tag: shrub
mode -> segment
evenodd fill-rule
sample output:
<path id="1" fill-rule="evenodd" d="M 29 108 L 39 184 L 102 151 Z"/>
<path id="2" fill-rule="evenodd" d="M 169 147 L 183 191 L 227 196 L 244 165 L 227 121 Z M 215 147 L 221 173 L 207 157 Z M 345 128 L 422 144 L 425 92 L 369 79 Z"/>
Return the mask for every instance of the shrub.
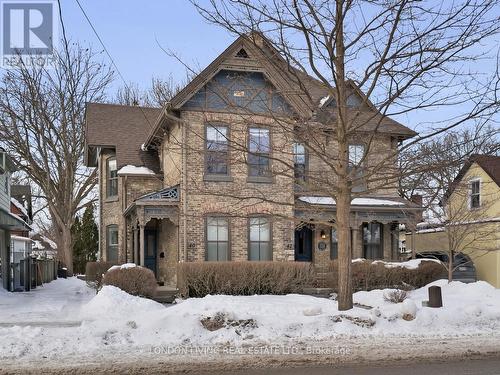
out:
<path id="1" fill-rule="evenodd" d="M 103 280 L 103 285 L 113 285 L 132 295 L 149 298 L 154 297 L 157 287 L 156 279 L 153 272 L 146 268 L 137 266 L 139 267 L 125 268 L 118 268 L 106 271 Z"/>
<path id="2" fill-rule="evenodd" d="M 424 286 L 431 282 L 443 277 L 443 268 L 441 264 L 431 261 L 422 261 L 416 269 L 410 269 L 403 267 L 387 267 L 381 262 L 374 262 L 367 260 L 352 263 L 352 278 L 354 291 L 393 288 L 406 290 L 414 288 L 419 288 Z M 337 260 L 330 262 L 328 276 L 326 281 L 328 287 L 338 290 L 338 265 Z"/>
<path id="3" fill-rule="evenodd" d="M 300 292 L 305 287 L 312 285 L 314 278 L 311 265 L 307 263 L 289 262 L 256 262 L 247 261 L 243 262 L 214 262 L 180 263 L 178 267 L 178 288 L 182 297 L 201 297 L 211 294 L 239 295 L 272 294 L 277 295 Z"/>
<path id="4" fill-rule="evenodd" d="M 384 294 L 384 300 L 388 302 L 395 303 L 401 303 L 408 298 L 408 292 L 404 290 L 400 289 L 394 289 Z"/>
<path id="5" fill-rule="evenodd" d="M 85 279 L 88 286 L 95 289 L 97 293 L 102 287 L 102 279 L 104 275 L 110 267 L 116 264 L 112 262 L 96 261 L 98 262 L 87 262 L 86 264 Z"/>

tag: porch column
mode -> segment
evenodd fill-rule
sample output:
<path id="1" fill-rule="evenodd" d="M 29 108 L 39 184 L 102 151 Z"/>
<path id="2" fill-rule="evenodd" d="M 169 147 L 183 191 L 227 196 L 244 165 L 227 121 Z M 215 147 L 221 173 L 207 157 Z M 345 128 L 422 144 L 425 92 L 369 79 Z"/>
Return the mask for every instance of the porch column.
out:
<path id="1" fill-rule="evenodd" d="M 137 227 L 135 226 L 133 229 L 133 260 L 135 264 L 138 264 L 139 258 L 139 237 L 138 239 L 139 232 Z"/>
<path id="2" fill-rule="evenodd" d="M 391 235 L 392 234 L 390 228 L 391 225 L 388 223 L 384 223 L 382 226 L 383 230 L 382 239 L 383 250 L 383 254 L 384 260 L 392 260 L 392 256 Z"/>
<path id="3" fill-rule="evenodd" d="M 144 244 L 144 225 L 139 225 L 139 246 L 140 252 L 139 250 L 140 256 L 140 264 L 138 265 L 144 266 L 145 249 Z"/>

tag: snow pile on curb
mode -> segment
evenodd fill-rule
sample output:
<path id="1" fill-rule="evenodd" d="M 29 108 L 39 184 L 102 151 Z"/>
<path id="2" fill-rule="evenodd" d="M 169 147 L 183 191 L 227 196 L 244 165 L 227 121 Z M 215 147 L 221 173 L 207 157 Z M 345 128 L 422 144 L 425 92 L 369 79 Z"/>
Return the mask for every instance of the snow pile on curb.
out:
<path id="1" fill-rule="evenodd" d="M 113 320 L 121 321 L 125 320 L 128 321 L 133 318 L 143 318 L 144 316 L 166 309 L 163 305 L 151 300 L 131 295 L 114 286 L 105 285 L 93 299 L 82 307 L 80 313 L 80 318 L 84 320 L 88 319 L 92 320 L 96 319 Z"/>

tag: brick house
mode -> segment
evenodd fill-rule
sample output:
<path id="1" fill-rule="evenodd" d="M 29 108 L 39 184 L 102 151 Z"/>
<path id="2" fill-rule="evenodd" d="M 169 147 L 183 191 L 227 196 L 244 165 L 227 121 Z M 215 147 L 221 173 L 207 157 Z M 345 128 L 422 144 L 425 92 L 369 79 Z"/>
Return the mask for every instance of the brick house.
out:
<path id="1" fill-rule="evenodd" d="M 235 261 L 260 260 L 312 262 L 321 274 L 331 258 L 336 258 L 336 234 L 334 225 L 329 225 L 335 212 L 335 203 L 332 199 L 301 188 L 296 181 L 303 174 L 321 174 L 324 163 L 287 135 L 293 134 L 292 122 L 280 121 L 300 113 L 318 122 L 334 105 L 321 82 L 291 68 L 265 39 L 258 37 L 256 44 L 241 36 L 162 108 L 89 103 L 86 110 L 86 166 L 98 168 L 100 211 L 100 254 L 105 261 L 135 262 L 153 270 L 161 283 L 176 285 L 176 263 L 184 261 Z M 412 222 L 420 207 L 398 197 L 397 186 L 390 185 L 379 192 L 370 192 L 370 196 L 355 199 L 352 206 L 351 243 L 353 257 L 396 259 L 398 251 L 398 224 Z M 415 135 L 413 131 L 393 120 L 376 113 L 380 120 L 369 160 L 374 162 L 388 158 L 397 143 Z M 308 87 L 309 98 L 302 94 L 290 72 Z M 362 94 L 353 86 L 352 104 L 359 103 Z M 364 152 L 360 141 L 349 148 L 351 153 Z M 282 172 L 291 164 L 292 174 Z"/>

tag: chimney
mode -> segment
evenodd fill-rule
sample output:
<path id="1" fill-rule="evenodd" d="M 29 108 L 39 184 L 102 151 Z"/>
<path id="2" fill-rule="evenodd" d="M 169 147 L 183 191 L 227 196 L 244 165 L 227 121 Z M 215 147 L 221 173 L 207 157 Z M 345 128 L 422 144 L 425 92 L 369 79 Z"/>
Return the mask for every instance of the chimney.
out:
<path id="1" fill-rule="evenodd" d="M 413 194 L 410 199 L 411 202 L 419 206 L 419 207 L 423 207 L 423 199 L 422 195 L 418 194 Z M 415 219 L 416 217 L 417 222 L 422 222 L 423 220 L 423 210 L 416 213 Z"/>

